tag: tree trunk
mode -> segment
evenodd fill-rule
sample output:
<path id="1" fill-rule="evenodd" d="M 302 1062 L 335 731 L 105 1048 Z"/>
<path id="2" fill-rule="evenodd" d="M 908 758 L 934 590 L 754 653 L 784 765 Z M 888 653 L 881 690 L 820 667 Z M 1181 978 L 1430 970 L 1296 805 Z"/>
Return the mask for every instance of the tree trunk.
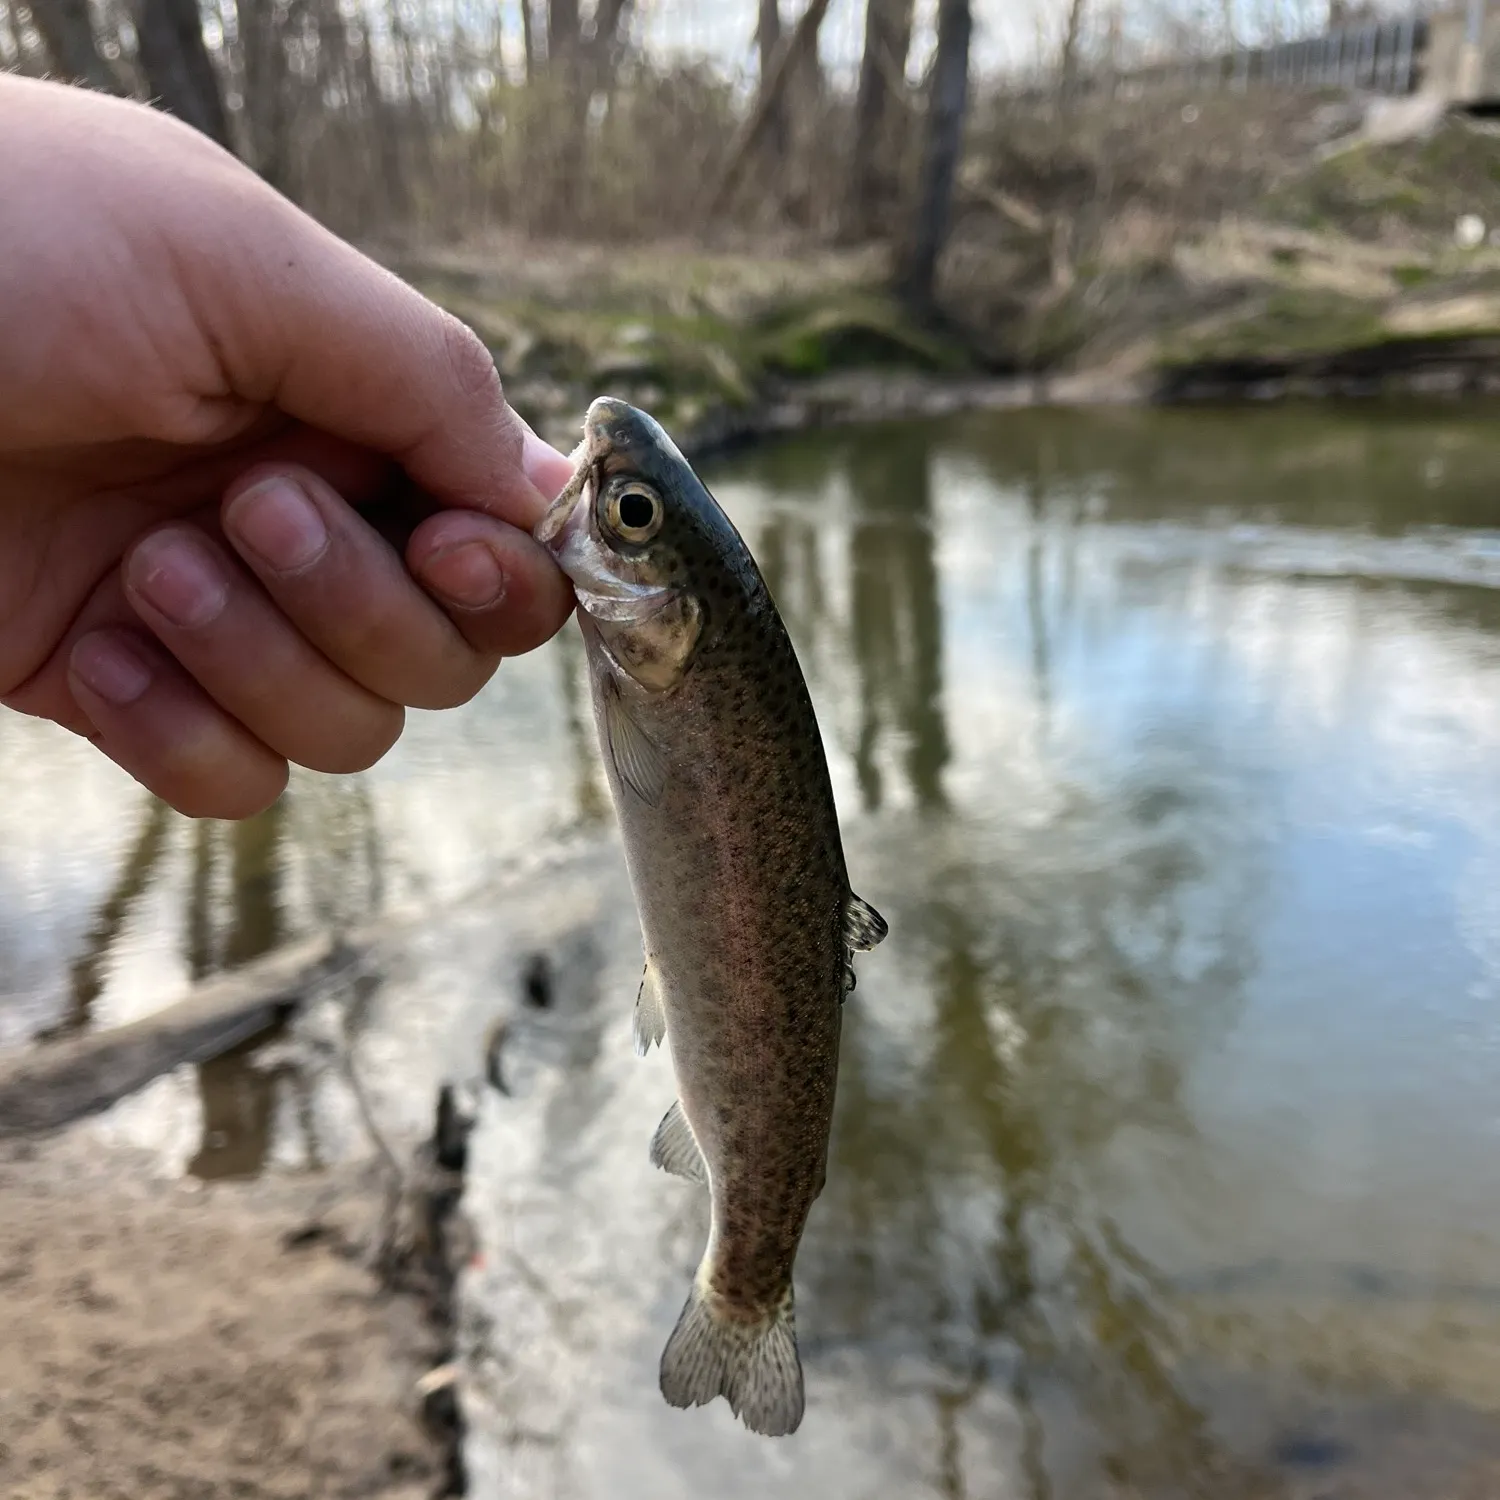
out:
<path id="1" fill-rule="evenodd" d="M 274 0 L 237 0 L 244 89 L 242 124 L 253 168 L 278 191 L 291 195 L 291 178 L 288 81 L 283 38 L 294 13 L 278 10 Z"/>
<path id="2" fill-rule="evenodd" d="M 403 221 L 410 219 L 411 199 L 396 121 L 389 104 L 381 92 L 374 66 L 370 35 L 366 24 L 361 21 L 358 33 L 360 45 L 354 60 L 354 67 L 367 115 L 375 135 L 387 207 L 392 216 Z"/>
<path id="3" fill-rule="evenodd" d="M 759 70 L 759 93 L 763 95 L 767 90 L 769 80 L 774 70 L 782 41 L 782 29 L 778 0 L 759 0 L 756 39 Z M 780 173 L 786 158 L 788 146 L 788 125 L 784 98 L 778 98 L 771 106 L 764 129 L 763 148 L 768 170 L 773 176 Z"/>
<path id="4" fill-rule="evenodd" d="M 845 205 L 843 238 L 854 243 L 875 234 L 895 195 L 897 175 L 893 169 L 900 156 L 896 120 L 904 99 L 905 76 L 913 25 L 914 0 L 868 0 L 863 54 L 855 104 L 854 133 L 848 196 Z"/>
<path id="5" fill-rule="evenodd" d="M 897 269 L 896 290 L 904 302 L 917 313 L 930 312 L 934 305 L 938 263 L 950 228 L 953 194 L 968 104 L 968 75 L 972 20 L 970 0 L 939 0 L 936 47 L 928 102 L 922 170 L 914 219 Z"/>
<path id="6" fill-rule="evenodd" d="M 801 228 L 811 228 L 818 213 L 817 174 L 825 148 L 821 135 L 824 117 L 825 82 L 816 37 L 800 48 L 792 65 L 782 104 L 789 116 L 790 147 L 785 169 L 781 175 L 781 198 L 783 213 L 790 222 Z"/>
<path id="7" fill-rule="evenodd" d="M 597 0 L 589 45 L 595 66 L 606 70 L 614 53 L 623 19 L 629 8 L 630 0 Z"/>
<path id="8" fill-rule="evenodd" d="M 1079 53 L 1086 0 L 1071 0 L 1063 42 L 1059 73 L 1059 99 L 1064 108 L 1070 104 L 1077 90 Z"/>
<path id="9" fill-rule="evenodd" d="M 564 58 L 574 56 L 578 49 L 581 33 L 579 5 L 578 0 L 549 0 L 548 11 L 548 61 L 554 66 Z"/>
<path id="10" fill-rule="evenodd" d="M 629 0 L 599 0 L 594 13 L 591 37 L 583 38 L 578 0 L 549 0 L 548 68 L 558 92 L 557 143 L 548 228 L 565 231 L 573 226 L 587 174 L 587 142 L 589 107 L 596 92 L 607 85 L 614 65 L 617 36 Z"/>
<path id="11" fill-rule="evenodd" d="M 139 60 L 155 103 L 227 148 L 230 144 L 228 125 L 217 78 L 204 41 L 197 0 L 140 0 L 136 13 Z"/>
<path id="12" fill-rule="evenodd" d="M 538 70 L 533 0 L 520 0 L 525 70 L 525 81 L 529 84 L 535 80 Z"/>
<path id="13" fill-rule="evenodd" d="M 31 11 L 32 18 L 46 45 L 56 72 L 67 81 L 82 84 L 99 91 L 118 94 L 125 92 L 114 72 L 97 50 L 87 0 L 33 0 Z"/>
<path id="14" fill-rule="evenodd" d="M 818 32 L 829 8 L 830 0 L 812 0 L 790 36 L 781 46 L 769 73 L 763 80 L 754 108 L 729 147 L 724 165 L 717 180 L 705 199 L 704 215 L 709 218 L 726 203 L 737 186 L 752 153 L 763 139 L 777 110 L 782 105 L 789 83 L 808 52 L 816 49 Z"/>

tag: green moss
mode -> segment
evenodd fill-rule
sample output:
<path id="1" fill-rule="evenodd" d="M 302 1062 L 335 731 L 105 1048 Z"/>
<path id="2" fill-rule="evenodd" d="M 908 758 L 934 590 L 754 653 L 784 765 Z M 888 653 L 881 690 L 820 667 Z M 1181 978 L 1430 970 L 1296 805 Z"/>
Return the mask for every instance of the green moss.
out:
<path id="1" fill-rule="evenodd" d="M 837 369 L 898 366 L 933 371 L 958 371 L 969 365 L 966 353 L 940 336 L 914 323 L 892 299 L 873 292 L 851 292 L 829 298 L 808 299 L 773 308 L 756 320 L 750 338 L 764 368 L 775 373 L 803 377 L 819 375 Z"/>
<path id="2" fill-rule="evenodd" d="M 1322 290 L 1278 289 L 1247 304 L 1238 316 L 1211 329 L 1180 335 L 1163 345 L 1162 358 L 1167 364 L 1222 359 L 1296 357 L 1363 346 L 1387 338 L 1378 310 L 1369 302 Z"/>
<path id="3" fill-rule="evenodd" d="M 428 275 L 418 284 L 481 334 L 518 400 L 582 408 L 590 397 L 604 390 L 647 405 L 668 423 L 687 430 L 727 409 L 753 407 L 775 378 L 812 378 L 834 370 L 877 367 L 949 372 L 967 367 L 964 352 L 929 330 L 912 323 L 894 302 L 879 292 L 841 287 L 783 297 L 761 296 L 732 315 L 682 287 L 671 300 L 621 297 L 619 287 L 581 283 L 584 296 L 567 303 L 549 296 L 486 297 L 467 279 Z"/>
<path id="4" fill-rule="evenodd" d="M 1447 234 L 1457 216 L 1491 200 L 1500 174 L 1500 160 L 1493 139 L 1463 122 L 1451 121 L 1427 139 L 1385 145 L 1365 144 L 1315 163 L 1270 194 L 1261 207 L 1268 215 L 1311 227 L 1334 227 L 1360 238 L 1378 238 L 1392 219 L 1418 232 Z"/>
<path id="5" fill-rule="evenodd" d="M 1403 288 L 1411 288 L 1423 285 L 1431 281 L 1435 273 L 1430 266 L 1414 263 L 1398 265 L 1392 268 L 1392 275 L 1397 284 Z"/>

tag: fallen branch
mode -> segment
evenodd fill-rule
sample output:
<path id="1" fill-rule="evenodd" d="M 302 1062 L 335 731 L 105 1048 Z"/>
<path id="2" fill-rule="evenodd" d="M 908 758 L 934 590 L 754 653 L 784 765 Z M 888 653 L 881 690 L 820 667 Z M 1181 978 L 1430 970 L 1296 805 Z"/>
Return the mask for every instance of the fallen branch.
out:
<path id="1" fill-rule="evenodd" d="M 102 1111 L 182 1064 L 203 1062 L 263 1032 L 320 991 L 346 978 L 359 961 L 360 947 L 323 936 L 278 951 L 198 985 L 187 998 L 133 1023 L 88 1034 L 0 1062 L 0 1139 L 43 1134 Z"/>
<path id="2" fill-rule="evenodd" d="M 959 185 L 963 191 L 1008 219 L 1029 234 L 1039 235 L 1045 232 L 1046 220 L 1042 213 L 1016 196 L 986 182 L 980 172 L 968 171 L 960 174 Z"/>

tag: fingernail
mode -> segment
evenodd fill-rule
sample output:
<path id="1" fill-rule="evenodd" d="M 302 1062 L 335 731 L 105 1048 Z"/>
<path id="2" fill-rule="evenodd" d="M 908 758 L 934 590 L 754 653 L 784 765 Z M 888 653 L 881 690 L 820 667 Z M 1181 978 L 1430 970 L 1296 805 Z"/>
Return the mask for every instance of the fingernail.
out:
<path id="1" fill-rule="evenodd" d="M 141 697 L 150 685 L 153 675 L 148 664 L 127 642 L 115 635 L 95 633 L 83 637 L 74 645 L 70 658 L 70 670 L 91 691 L 112 704 L 126 706 Z"/>
<path id="2" fill-rule="evenodd" d="M 572 476 L 573 466 L 567 457 L 551 446 L 523 422 L 522 469 L 529 480 L 542 494 L 544 499 L 550 502 L 561 490 Z"/>
<path id="3" fill-rule="evenodd" d="M 153 534 L 135 548 L 128 563 L 127 576 L 130 587 L 171 622 L 185 628 L 201 627 L 215 619 L 222 611 L 228 599 L 228 583 L 219 564 L 200 540 L 183 531 L 166 531 Z"/>
<path id="4" fill-rule="evenodd" d="M 504 591 L 505 577 L 493 552 L 481 542 L 468 542 L 435 554 L 421 568 L 422 578 L 438 593 L 451 602 L 462 607 L 474 609 L 486 607 L 498 602 Z"/>
<path id="5" fill-rule="evenodd" d="M 225 511 L 225 525 L 270 568 L 278 572 L 292 572 L 309 565 L 324 551 L 330 538 L 320 513 L 301 486 L 289 479 L 278 476 L 251 487 L 232 500 Z"/>

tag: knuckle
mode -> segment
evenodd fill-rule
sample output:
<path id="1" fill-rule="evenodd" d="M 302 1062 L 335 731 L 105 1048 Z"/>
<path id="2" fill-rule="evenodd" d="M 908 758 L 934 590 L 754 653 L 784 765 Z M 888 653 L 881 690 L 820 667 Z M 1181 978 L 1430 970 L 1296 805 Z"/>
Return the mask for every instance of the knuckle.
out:
<path id="1" fill-rule="evenodd" d="M 382 710 L 370 714 L 365 722 L 343 734 L 329 738 L 306 754 L 292 757 L 301 765 L 318 772 L 337 775 L 354 774 L 370 769 L 396 744 L 404 728 L 405 712 L 399 705 L 389 704 Z"/>
<path id="2" fill-rule="evenodd" d="M 225 746 L 221 736 L 207 734 L 191 736 L 192 744 L 175 748 L 151 784 L 152 790 L 188 818 L 238 821 L 265 811 L 279 799 L 288 784 L 289 769 L 286 762 L 263 752 L 250 755 Z"/>
<path id="3" fill-rule="evenodd" d="M 434 640 L 406 616 L 349 615 L 341 622 L 330 654 L 336 665 L 371 692 L 389 700 L 424 709 L 452 708 L 468 701 L 482 686 L 487 673 L 478 677 L 471 652 L 461 640 L 439 636 Z"/>
<path id="4" fill-rule="evenodd" d="M 408 695 L 410 706 L 424 710 L 445 710 L 460 707 L 472 701 L 487 683 L 499 664 L 499 658 L 485 661 L 468 661 L 462 670 L 455 670 L 441 677 L 425 679 L 419 688 Z"/>

